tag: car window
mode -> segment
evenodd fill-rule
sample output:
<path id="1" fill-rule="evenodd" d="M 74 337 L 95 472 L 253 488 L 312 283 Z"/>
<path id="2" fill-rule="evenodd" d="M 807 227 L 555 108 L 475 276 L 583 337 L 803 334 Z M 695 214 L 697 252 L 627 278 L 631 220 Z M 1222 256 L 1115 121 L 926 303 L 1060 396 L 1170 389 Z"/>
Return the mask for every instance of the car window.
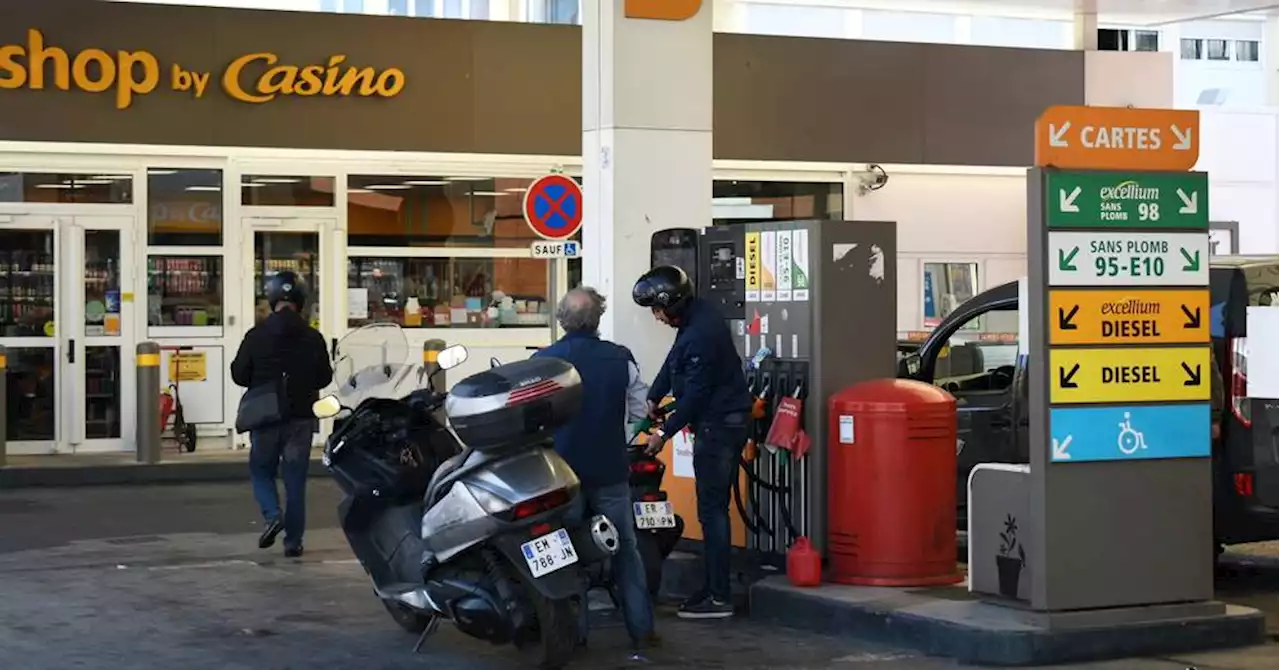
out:
<path id="1" fill-rule="evenodd" d="M 1005 389 L 1011 381 L 1019 347 L 1018 316 L 1017 309 L 989 311 L 974 317 L 964 324 L 949 338 L 947 347 L 939 355 L 934 377 L 939 385 L 949 388 L 963 390 L 989 391 Z"/>

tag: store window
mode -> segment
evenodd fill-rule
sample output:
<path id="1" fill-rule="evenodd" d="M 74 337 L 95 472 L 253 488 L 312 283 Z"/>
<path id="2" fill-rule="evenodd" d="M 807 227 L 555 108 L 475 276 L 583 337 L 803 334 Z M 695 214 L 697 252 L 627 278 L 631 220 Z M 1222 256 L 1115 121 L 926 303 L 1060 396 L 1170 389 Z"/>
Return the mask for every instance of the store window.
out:
<path id="1" fill-rule="evenodd" d="M 0 230 L 0 332 L 5 337 L 52 337 L 54 333 L 54 318 L 56 307 L 54 237 L 52 230 Z"/>
<path id="2" fill-rule="evenodd" d="M 319 236 L 309 233 L 275 232 L 254 232 L 254 256 L 255 325 L 262 323 L 271 314 L 265 291 L 267 280 L 282 272 L 292 272 L 300 279 L 308 294 L 304 316 L 314 328 L 320 328 L 320 313 L 325 297 L 322 293 L 319 270 Z"/>
<path id="3" fill-rule="evenodd" d="M 791 220 L 824 219 L 843 219 L 843 185 L 837 182 L 783 182 L 718 180 L 713 183 L 712 219 L 715 224 Z"/>
<path id="4" fill-rule="evenodd" d="M 538 238 L 529 228 L 523 217 L 523 196 L 531 179 L 436 176 L 392 176 L 350 175 L 348 190 L 348 245 L 355 246 L 426 246 L 526 248 Z"/>
<path id="5" fill-rule="evenodd" d="M 76 174 L 58 173 L 0 172 L 0 203 L 56 203 L 79 204 L 131 204 L 133 200 L 133 177 L 125 174 L 108 174 L 94 173 Z"/>
<path id="6" fill-rule="evenodd" d="M 223 172 L 216 169 L 189 169 L 153 168 L 148 171 L 148 246 L 218 246 L 222 245 L 223 205 L 222 191 Z"/>
<path id="7" fill-rule="evenodd" d="M 1237 61 L 1250 62 L 1255 62 L 1259 61 L 1259 42 L 1252 40 L 1239 40 L 1235 42 L 1235 53 Z"/>
<path id="8" fill-rule="evenodd" d="M 1228 40 L 1220 39 L 1210 39 L 1205 41 L 1205 52 L 1207 60 L 1222 61 L 1230 60 L 1231 56 L 1230 43 Z"/>
<path id="9" fill-rule="evenodd" d="M 241 179 L 241 204 L 247 206 L 331 207 L 336 203 L 334 194 L 335 180 L 331 177 L 266 175 L 244 175 Z"/>
<path id="10" fill-rule="evenodd" d="M 191 256 L 151 255 L 148 259 L 148 301 L 147 324 L 152 327 L 222 327 L 223 275 L 223 258 L 219 256 Z"/>
<path id="11" fill-rule="evenodd" d="M 930 328 L 938 326 L 952 311 L 978 293 L 978 263 L 934 262 L 925 262 L 923 266 L 923 325 Z M 975 330 L 979 328 L 979 321 L 975 320 L 961 328 Z"/>
<path id="12" fill-rule="evenodd" d="M 446 327 L 478 328 L 547 327 L 550 323 L 549 273 L 553 266 L 547 260 L 527 258 L 437 258 L 351 257 L 348 262 L 347 325 L 357 327 L 375 322 L 394 322 L 410 328 Z"/>
<path id="13" fill-rule="evenodd" d="M 1180 42 L 1180 55 L 1182 60 L 1198 60 L 1203 58 L 1203 53 L 1204 41 L 1200 39 L 1193 39 L 1183 38 Z"/>

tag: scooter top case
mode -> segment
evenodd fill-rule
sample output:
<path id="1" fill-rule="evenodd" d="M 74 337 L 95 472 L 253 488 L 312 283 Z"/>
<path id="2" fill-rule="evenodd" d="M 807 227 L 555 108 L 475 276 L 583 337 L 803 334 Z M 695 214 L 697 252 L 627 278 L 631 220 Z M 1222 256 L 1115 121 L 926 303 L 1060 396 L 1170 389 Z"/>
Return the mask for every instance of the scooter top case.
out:
<path id="1" fill-rule="evenodd" d="M 551 357 L 537 357 L 510 363 L 470 376 L 454 385 L 444 407 L 451 426 L 458 436 L 469 448 L 480 451 L 494 451 L 550 439 L 554 431 L 564 426 L 580 410 L 582 395 L 581 379 L 576 369 L 565 360 Z"/>

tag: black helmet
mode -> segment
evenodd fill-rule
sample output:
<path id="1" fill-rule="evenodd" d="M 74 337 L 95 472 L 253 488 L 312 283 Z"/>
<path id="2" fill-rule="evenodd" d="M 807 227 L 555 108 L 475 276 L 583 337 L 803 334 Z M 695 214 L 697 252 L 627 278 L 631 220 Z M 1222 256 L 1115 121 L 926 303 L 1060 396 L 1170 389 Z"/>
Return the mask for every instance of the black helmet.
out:
<path id="1" fill-rule="evenodd" d="M 671 316 L 677 315 L 682 311 L 694 294 L 694 288 L 686 272 L 679 267 L 666 265 L 655 267 L 641 276 L 633 287 L 632 296 L 635 303 L 642 307 L 659 309 Z"/>
<path id="2" fill-rule="evenodd" d="M 303 310 L 306 304 L 307 292 L 300 278 L 293 271 L 280 271 L 266 281 L 264 292 L 270 309 L 274 311 L 278 303 L 282 301 L 293 304 L 298 311 Z"/>

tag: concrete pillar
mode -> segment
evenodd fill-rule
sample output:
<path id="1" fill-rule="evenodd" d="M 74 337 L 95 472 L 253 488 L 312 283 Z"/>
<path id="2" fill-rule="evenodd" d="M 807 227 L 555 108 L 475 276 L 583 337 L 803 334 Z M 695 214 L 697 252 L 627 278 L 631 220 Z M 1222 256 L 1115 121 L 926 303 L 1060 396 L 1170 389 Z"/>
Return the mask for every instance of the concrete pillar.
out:
<path id="1" fill-rule="evenodd" d="M 1096 11 L 1076 12 L 1074 19 L 1074 50 L 1098 51 L 1098 16 Z"/>
<path id="2" fill-rule="evenodd" d="M 654 230 L 676 227 L 702 228 L 710 223 L 712 191 L 712 48 L 714 0 L 601 0 L 583 3 L 583 155 L 584 169 L 583 284 L 595 287 L 607 298 L 608 308 L 601 326 L 602 335 L 631 347 L 645 376 L 656 375 L 675 333 L 631 302 L 630 292 L 635 279 L 649 268 L 649 239 Z M 644 9 L 688 8 L 693 15 L 677 21 L 627 17 L 629 7 L 634 14 Z"/>

